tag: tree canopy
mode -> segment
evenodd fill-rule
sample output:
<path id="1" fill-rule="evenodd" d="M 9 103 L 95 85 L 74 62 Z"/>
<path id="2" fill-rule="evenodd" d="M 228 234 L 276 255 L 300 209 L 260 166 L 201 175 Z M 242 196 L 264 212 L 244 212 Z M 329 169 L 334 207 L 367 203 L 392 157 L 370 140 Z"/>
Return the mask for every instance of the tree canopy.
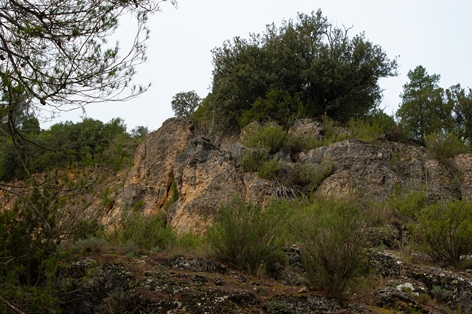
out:
<path id="1" fill-rule="evenodd" d="M 173 96 L 173 98 L 171 102 L 172 108 L 176 116 L 181 117 L 187 117 L 194 112 L 201 102 L 201 99 L 195 91 L 191 91 L 189 92 L 180 92 Z"/>
<path id="2" fill-rule="evenodd" d="M 236 37 L 231 41 L 224 42 L 223 46 L 213 50 L 213 76 L 211 102 L 203 102 L 217 111 L 221 121 L 225 121 L 227 125 L 235 125 L 238 121 L 241 127 L 252 120 L 278 119 L 283 115 L 283 123 L 287 123 L 299 116 L 313 117 L 325 114 L 331 118 L 341 121 L 347 121 L 352 117 L 365 115 L 379 104 L 381 97 L 381 90 L 378 84 L 379 78 L 396 75 L 397 64 L 396 59 L 390 60 L 381 47 L 367 40 L 363 33 L 351 37 L 347 34 L 351 28 L 340 28 L 330 24 L 319 9 L 316 13 L 298 15 L 297 21 L 284 21 L 279 28 L 272 24 L 267 26 L 263 34 L 251 34 L 248 40 Z M 271 110 L 260 110 L 268 106 Z"/>
<path id="3" fill-rule="evenodd" d="M 400 118 L 400 122 L 406 130 L 410 138 L 422 144 L 425 144 L 425 137 L 433 133 L 453 134 L 463 141 L 470 143 L 472 136 L 472 92 L 469 87 L 468 92 L 458 84 L 446 89 L 439 87 L 440 75 L 436 74 L 429 74 L 424 67 L 420 65 L 408 72 L 408 77 L 410 81 L 403 86 L 402 103 L 396 114 Z"/>
<path id="4" fill-rule="evenodd" d="M 440 75 L 435 74 L 429 75 L 423 66 L 417 66 L 414 70 L 410 70 L 407 75 L 410 81 L 403 86 L 402 103 L 397 113 L 403 123 L 406 127 L 410 137 L 424 144 L 424 137 L 429 134 L 435 131 L 439 131 L 445 129 L 450 124 L 448 120 L 450 116 L 451 108 L 445 104 L 443 100 L 444 96 L 444 90 L 438 86 Z"/>

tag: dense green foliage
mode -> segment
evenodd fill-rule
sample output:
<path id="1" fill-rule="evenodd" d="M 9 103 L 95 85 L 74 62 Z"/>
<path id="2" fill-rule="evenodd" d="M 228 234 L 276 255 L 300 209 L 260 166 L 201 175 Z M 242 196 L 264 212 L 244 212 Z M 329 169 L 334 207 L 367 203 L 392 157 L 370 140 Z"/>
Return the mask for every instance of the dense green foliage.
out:
<path id="1" fill-rule="evenodd" d="M 319 198 L 295 216 L 291 226 L 302 251 L 302 256 L 304 268 L 307 273 L 307 279 L 315 289 L 327 292 L 336 296 L 340 296 L 359 273 L 363 262 L 363 253 L 362 249 L 365 245 L 365 226 L 366 220 L 359 205 L 354 201 L 336 200 L 329 198 Z"/>
<path id="2" fill-rule="evenodd" d="M 12 209 L 0 208 L 0 297 L 21 305 L 29 313 L 43 313 L 51 310 L 55 305 L 53 284 L 51 280 L 54 276 L 54 263 L 57 253 L 56 248 L 60 235 L 60 230 L 58 222 L 60 213 L 59 209 L 60 204 L 54 196 L 55 189 L 47 184 L 40 188 L 34 189 L 30 196 L 20 199 Z M 4 305 L 0 304 L 0 311 Z"/>
<path id="3" fill-rule="evenodd" d="M 461 260 L 472 253 L 472 204 L 467 200 L 457 201 L 439 202 L 426 207 L 418 215 L 419 224 L 414 229 L 414 233 L 417 241 L 430 256 L 437 260 L 448 264 L 457 266 Z"/>
<path id="4" fill-rule="evenodd" d="M 79 165 L 99 165 L 117 171 L 130 160 L 135 146 L 139 143 L 139 138 L 133 138 L 126 131 L 124 121 L 118 118 L 106 123 L 86 117 L 81 123 L 65 122 L 53 125 L 49 130 L 41 131 L 30 135 L 28 140 L 18 141 L 16 149 L 9 136 L 0 136 L 0 143 L 2 147 L 0 154 L 0 181 L 8 181 L 15 178 L 24 178 L 33 173 Z"/>
<path id="5" fill-rule="evenodd" d="M 213 50 L 213 80 L 212 89 L 208 102 L 204 102 L 203 106 L 209 106 L 212 111 L 216 111 L 219 121 L 227 126 L 239 124 L 242 128 L 251 121 L 261 121 L 274 120 L 283 125 L 289 125 L 296 117 L 316 117 L 324 114 L 333 119 L 340 121 L 347 121 L 353 117 L 364 116 L 377 106 L 381 96 L 378 80 L 385 77 L 396 75 L 397 60 L 390 60 L 380 46 L 373 44 L 362 33 L 350 38 L 347 29 L 338 28 L 329 23 L 320 10 L 311 14 L 299 14 L 296 22 L 291 20 L 282 22 L 282 26 L 268 25 L 263 34 L 252 34 L 249 40 L 236 37 L 231 41 L 226 41 L 223 46 Z"/>
<path id="6" fill-rule="evenodd" d="M 90 197 L 98 197 L 102 188 L 101 184 L 106 178 L 130 163 L 133 152 L 140 139 L 133 137 L 126 133 L 126 127 L 121 119 L 114 119 L 107 124 L 90 118 L 78 123 L 67 122 L 54 125 L 48 130 L 29 133 L 29 139 L 35 143 L 25 140 L 16 142 L 15 148 L 9 135 L 1 136 L 0 165 L 1 180 L 23 179 L 22 188 L 15 183 L 1 183 L 0 188 L 12 186 L 16 201 L 11 209 L 0 207 L 0 283 L 1 297 L 19 305 L 29 313 L 43 313 L 53 310 L 55 292 L 51 281 L 54 277 L 54 265 L 57 252 L 57 246 L 61 241 L 82 239 L 97 235 L 104 228 L 95 217 L 84 213 L 90 203 Z M 147 232 L 130 228 L 129 233 Z"/>
<path id="7" fill-rule="evenodd" d="M 201 99 L 195 91 L 191 91 L 189 92 L 181 92 L 174 95 L 171 104 L 172 109 L 177 117 L 187 117 L 191 115 L 201 103 Z"/>
<path id="8" fill-rule="evenodd" d="M 147 217 L 143 216 L 141 212 L 133 212 L 123 215 L 123 216 L 114 227 L 115 229 L 104 237 L 113 244 L 120 245 L 130 243 L 147 250 L 161 251 L 174 242 L 175 237 L 170 227 L 166 225 L 165 217 L 158 215 Z"/>
<path id="9" fill-rule="evenodd" d="M 457 139 L 462 142 L 462 146 L 470 145 L 472 137 L 472 93 L 469 88 L 468 94 L 459 84 L 451 87 L 445 90 L 439 86 L 440 75 L 435 74 L 429 75 L 423 66 L 418 66 L 407 74 L 410 81 L 403 86 L 402 103 L 396 114 L 400 119 L 400 123 L 410 138 L 421 144 L 431 144 L 435 141 L 439 141 L 443 138 Z M 426 138 L 430 136 L 428 140 Z"/>
<path id="10" fill-rule="evenodd" d="M 443 89 L 438 86 L 440 76 L 436 74 L 429 75 L 424 67 L 418 66 L 413 71 L 409 71 L 408 76 L 410 82 L 403 85 L 402 104 L 397 113 L 401 120 L 408 130 L 410 137 L 424 144 L 424 137 L 432 132 L 445 130 L 452 121 L 448 121 L 452 109 L 443 102 Z"/>
<path id="11" fill-rule="evenodd" d="M 249 126 L 243 130 L 241 137 L 242 144 L 248 147 L 259 149 L 265 149 L 269 154 L 273 154 L 279 149 L 284 146 L 287 135 L 283 128 L 278 125 L 274 123 L 261 126 L 257 123 L 254 123 Z"/>
<path id="12" fill-rule="evenodd" d="M 427 152 L 433 157 L 444 163 L 447 159 L 455 156 L 459 154 L 464 154 L 470 151 L 470 144 L 466 144 L 460 137 L 453 133 L 440 133 L 434 132 L 425 136 L 425 143 Z"/>
<path id="13" fill-rule="evenodd" d="M 269 264 L 282 261 L 281 246 L 281 235 L 284 218 L 286 213 L 282 206 L 270 206 L 262 210 L 260 206 L 245 203 L 241 200 L 236 199 L 230 203 L 221 207 L 220 211 L 215 218 L 215 225 L 209 229 L 208 233 L 210 244 L 219 260 L 230 264 L 251 274 L 257 274 L 262 269 L 263 264 Z"/>

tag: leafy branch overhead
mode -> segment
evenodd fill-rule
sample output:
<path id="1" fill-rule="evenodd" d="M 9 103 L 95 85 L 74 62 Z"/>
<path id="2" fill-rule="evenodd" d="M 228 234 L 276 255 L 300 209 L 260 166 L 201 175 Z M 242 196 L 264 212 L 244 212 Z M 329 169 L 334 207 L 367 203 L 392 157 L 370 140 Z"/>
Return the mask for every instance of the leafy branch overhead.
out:
<path id="1" fill-rule="evenodd" d="M 48 105 L 47 111 L 69 110 L 82 107 L 89 103 L 111 100 L 123 100 L 140 94 L 146 90 L 147 86 L 135 86 L 131 84 L 136 66 L 146 59 L 145 42 L 149 37 L 149 31 L 146 25 L 149 13 L 156 12 L 161 1 L 143 0 L 96 0 L 92 1 L 70 0 L 36 0 L 32 1 L 16 0 L 0 0 L 0 85 L 3 95 L 0 105 L 1 114 L 14 112 L 19 103 L 28 103 L 32 111 L 41 111 L 43 106 Z M 127 14 L 134 14 L 136 18 L 136 33 L 128 50 L 120 54 L 119 44 L 108 44 L 107 39 L 117 31 L 120 18 Z"/>

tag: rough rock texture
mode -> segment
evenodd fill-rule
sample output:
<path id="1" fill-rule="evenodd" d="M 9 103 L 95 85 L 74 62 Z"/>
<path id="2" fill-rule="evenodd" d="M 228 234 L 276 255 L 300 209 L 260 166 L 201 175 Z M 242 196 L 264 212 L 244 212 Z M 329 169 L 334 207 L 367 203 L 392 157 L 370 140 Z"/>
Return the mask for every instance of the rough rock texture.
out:
<path id="1" fill-rule="evenodd" d="M 472 154 L 462 154 L 454 157 L 454 164 L 457 171 L 457 176 L 460 180 L 460 192 L 463 198 L 468 199 L 466 200 L 472 201 Z"/>
<path id="2" fill-rule="evenodd" d="M 150 134 L 137 149 L 134 160 L 134 165 L 129 173 L 122 189 L 119 193 L 111 212 L 111 217 L 118 215 L 126 208 L 133 208 L 137 205 L 144 210 L 145 213 L 156 213 L 168 197 L 171 184 L 174 179 L 174 165 L 176 157 L 186 148 L 189 142 L 193 137 L 193 126 L 191 122 L 186 119 L 178 118 L 173 118 L 164 122 L 161 128 Z"/>
<path id="3" fill-rule="evenodd" d="M 126 208 L 132 209 L 138 207 L 146 214 L 155 213 L 162 209 L 164 203 L 170 196 L 170 188 L 173 181 L 177 183 L 179 198 L 167 211 L 167 221 L 178 233 L 189 232 L 202 233 L 212 223 L 213 217 L 223 203 L 229 203 L 235 196 L 262 205 L 272 196 L 277 195 L 277 190 L 290 191 L 290 187 L 284 187 L 278 182 L 259 179 L 256 173 L 244 173 L 237 162 L 247 148 L 237 142 L 234 134 L 230 134 L 217 145 L 204 138 L 194 136 L 192 123 L 187 120 L 175 118 L 166 121 L 159 130 L 150 134 L 137 150 L 133 167 L 130 171 L 123 187 L 117 194 L 114 205 L 107 217 L 115 217 Z M 405 190 L 421 189 L 427 191 L 429 199 L 472 199 L 472 156 L 468 154 L 460 155 L 444 164 L 429 157 L 423 147 L 386 141 L 381 141 L 375 145 L 364 143 L 358 140 L 350 139 L 301 153 L 292 152 L 289 148 L 283 148 L 273 154 L 272 158 L 284 163 L 284 171 L 291 175 L 300 164 L 313 166 L 313 169 L 322 169 L 324 165 L 332 163 L 333 170 L 316 189 L 321 193 L 342 197 L 354 194 L 366 196 L 378 201 L 387 199 L 397 186 Z M 304 119 L 295 122 L 289 132 L 302 137 L 308 134 L 322 135 L 320 124 L 309 119 Z"/>
<path id="4" fill-rule="evenodd" d="M 421 294 L 426 294 L 444 303 L 451 309 L 456 311 L 460 310 L 464 313 L 472 313 L 472 278 L 470 272 L 455 272 L 437 267 L 430 267 L 408 263 L 393 252 L 384 251 L 386 252 L 374 252 L 369 255 L 369 264 L 372 270 L 383 277 L 389 279 L 388 283 L 390 287 L 384 287 L 379 290 L 376 295 L 376 299 L 379 306 L 393 305 L 397 306 L 401 305 L 405 310 L 408 308 L 414 308 L 422 313 L 430 313 L 427 308 L 422 307 L 409 295 L 402 291 L 398 291 L 401 285 L 409 284 L 412 288 L 411 293 Z"/>
<path id="5" fill-rule="evenodd" d="M 441 163 L 437 160 L 429 158 L 422 147 L 392 142 L 384 142 L 379 145 L 366 144 L 358 140 L 349 139 L 340 142 L 310 150 L 305 154 L 301 154 L 300 159 L 302 164 L 320 165 L 328 161 L 333 163 L 334 172 L 321 183 L 318 189 L 322 194 L 344 197 L 355 193 L 371 197 L 377 201 L 387 199 L 396 186 L 409 190 L 419 189 L 426 190 L 430 199 L 456 199 L 465 198 L 470 199 L 472 195 L 472 183 L 470 179 L 472 172 L 472 159 L 471 154 L 459 155 L 445 164 Z"/>
<path id="6" fill-rule="evenodd" d="M 178 201 L 170 206 L 167 215 L 167 221 L 177 233 L 184 233 L 188 232 L 201 233 L 205 231 L 222 204 L 228 203 L 235 198 L 241 198 L 260 205 L 268 198 L 271 187 L 271 182 L 259 179 L 256 174 L 244 173 L 232 156 L 230 152 L 219 149 L 208 140 L 203 138 L 196 138 L 191 140 L 188 146 L 175 160 L 174 177 L 179 193 Z"/>
<path id="7" fill-rule="evenodd" d="M 302 137 L 308 135 L 320 135 L 323 131 L 322 127 L 320 122 L 314 121 L 311 119 L 297 119 L 299 120 L 294 121 L 294 123 L 290 128 L 288 132 Z"/>
<path id="8" fill-rule="evenodd" d="M 347 140 L 311 150 L 301 157 L 301 164 L 320 164 L 329 160 L 333 163 L 334 173 L 323 181 L 319 188 L 322 193 L 341 197 L 350 195 L 355 192 L 365 193 L 371 196 L 375 199 L 380 199 L 388 195 L 393 189 L 394 185 L 400 181 L 399 176 L 391 169 L 390 164 L 391 153 L 381 147 L 363 143 L 357 140 Z"/>
<path id="9" fill-rule="evenodd" d="M 202 258 L 178 256 L 174 258 L 152 255 L 144 255 L 132 257 L 116 255 L 92 255 L 88 257 L 77 256 L 75 260 L 60 268 L 55 283 L 61 292 L 60 297 L 62 313 L 72 314 L 93 313 L 359 313 L 472 313 L 472 275 L 470 271 L 456 272 L 412 262 L 399 256 L 395 251 L 372 251 L 368 253 L 369 259 L 370 275 L 379 278 L 374 286 L 365 289 L 365 295 L 359 299 L 355 294 L 343 300 L 333 299 L 307 289 L 303 282 L 291 283 L 285 275 L 278 279 L 258 278 L 243 274 L 217 262 Z M 300 276 L 304 271 L 298 267 L 291 270 Z M 436 302 L 424 302 L 426 295 Z"/>
<path id="10" fill-rule="evenodd" d="M 61 269 L 56 281 L 57 286 L 63 292 L 60 297 L 62 313 L 69 314 L 102 313 L 226 313 L 371 313 L 376 313 L 361 305 L 356 305 L 308 292 L 306 288 L 288 286 L 275 281 L 261 281 L 222 267 L 216 263 L 207 260 L 181 257 L 177 259 L 165 260 L 144 256 L 133 260 L 123 257 L 122 261 L 118 262 L 111 260 L 99 262 L 98 259 L 82 258 Z M 103 259 L 102 255 L 96 258 Z"/>
<path id="11" fill-rule="evenodd" d="M 192 140 L 185 150 L 176 158 L 174 172 L 175 179 L 179 192 L 179 199 L 168 209 L 168 221 L 176 232 L 180 233 L 185 232 L 200 232 L 206 228 L 214 214 L 218 211 L 221 203 L 229 202 L 235 197 L 244 195 L 244 188 L 243 173 L 236 165 L 229 152 L 220 150 L 206 139 L 202 138 L 197 138 Z"/>

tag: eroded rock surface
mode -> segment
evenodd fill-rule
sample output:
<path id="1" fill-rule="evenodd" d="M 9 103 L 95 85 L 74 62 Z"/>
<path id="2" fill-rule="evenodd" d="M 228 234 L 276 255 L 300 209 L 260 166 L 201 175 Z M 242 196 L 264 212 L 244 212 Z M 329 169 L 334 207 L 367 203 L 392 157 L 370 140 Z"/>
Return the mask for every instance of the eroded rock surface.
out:
<path id="1" fill-rule="evenodd" d="M 221 204 L 228 203 L 236 197 L 262 205 L 272 196 L 277 195 L 276 190 L 285 188 L 279 182 L 260 179 L 256 173 L 244 173 L 237 161 L 248 148 L 237 142 L 235 136 L 228 136 L 224 145 L 217 145 L 207 139 L 194 136 L 192 123 L 187 120 L 174 118 L 166 121 L 159 130 L 150 134 L 137 150 L 133 167 L 130 171 L 123 187 L 118 193 L 109 217 L 115 217 L 124 210 L 138 207 L 146 214 L 156 213 L 162 210 L 165 202 L 171 197 L 170 190 L 172 182 L 176 182 L 179 198 L 167 211 L 167 221 L 177 233 L 192 232 L 203 233 L 212 222 L 214 214 L 219 210 Z M 271 157 L 283 163 L 287 174 L 292 175 L 299 165 L 311 165 L 315 171 L 323 171 L 324 165 L 331 164 L 332 170 L 323 180 L 317 188 L 317 192 L 338 197 L 346 197 L 350 195 L 361 195 L 377 201 L 386 200 L 397 187 L 407 191 L 418 189 L 427 191 L 429 199 L 472 199 L 472 158 L 470 154 L 459 155 L 445 164 L 429 157 L 423 147 L 380 140 L 377 144 L 367 144 L 355 139 L 349 139 L 302 153 L 293 152 L 288 148 L 282 148 Z M 308 119 L 295 122 L 289 132 L 301 137 L 308 135 L 322 136 L 323 131 L 318 123 Z"/>
<path id="2" fill-rule="evenodd" d="M 190 141 L 193 137 L 193 126 L 191 122 L 186 119 L 178 118 L 173 118 L 164 122 L 161 128 L 154 132 L 150 133 L 144 141 L 139 146 L 136 151 L 134 159 L 134 164 L 129 173 L 121 191 L 118 192 L 118 196 L 112 209 L 110 216 L 115 217 L 121 213 L 124 209 L 132 209 L 137 206 L 148 214 L 157 212 L 168 197 L 171 185 L 174 178 L 174 164 L 177 157 L 187 146 Z"/>
<path id="3" fill-rule="evenodd" d="M 192 140 L 185 150 L 175 159 L 175 179 L 179 192 L 179 199 L 169 208 L 168 215 L 168 221 L 176 232 L 180 233 L 187 232 L 202 232 L 209 224 L 222 203 L 227 203 L 237 196 L 242 197 L 245 193 L 244 189 L 243 173 L 236 165 L 234 160 L 229 152 L 220 150 L 206 139 L 202 138 L 197 138 Z"/>

